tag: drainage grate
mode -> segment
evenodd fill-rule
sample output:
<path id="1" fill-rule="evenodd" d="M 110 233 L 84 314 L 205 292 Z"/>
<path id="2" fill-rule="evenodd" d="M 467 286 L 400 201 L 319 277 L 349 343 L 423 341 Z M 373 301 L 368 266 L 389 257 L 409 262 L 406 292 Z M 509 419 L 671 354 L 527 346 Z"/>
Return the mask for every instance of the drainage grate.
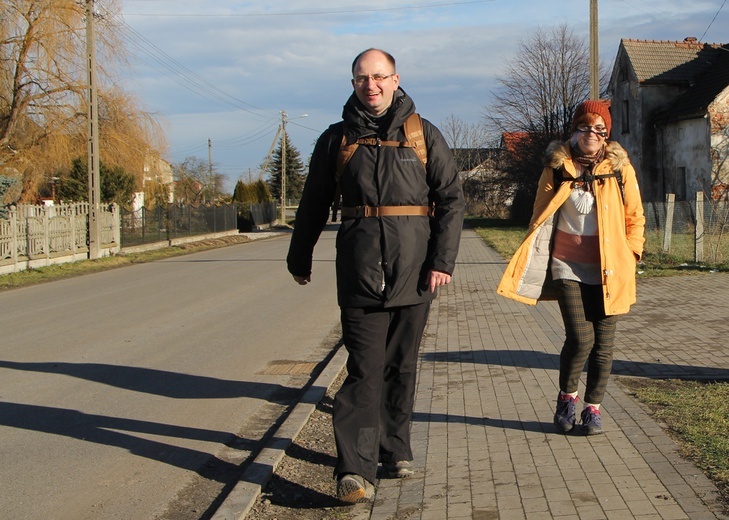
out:
<path id="1" fill-rule="evenodd" d="M 284 360 L 277 360 L 269 363 L 265 369 L 260 373 L 264 375 L 306 375 L 311 374 L 316 367 L 318 363 Z"/>

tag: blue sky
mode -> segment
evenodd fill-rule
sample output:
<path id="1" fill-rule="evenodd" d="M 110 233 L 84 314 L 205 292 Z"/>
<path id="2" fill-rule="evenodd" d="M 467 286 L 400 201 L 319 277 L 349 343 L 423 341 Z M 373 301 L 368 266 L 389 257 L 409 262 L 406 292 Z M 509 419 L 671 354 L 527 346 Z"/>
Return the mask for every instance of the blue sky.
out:
<path id="1" fill-rule="evenodd" d="M 317 136 L 340 117 L 342 107 L 351 92 L 350 67 L 354 55 L 368 47 L 381 47 L 396 56 L 402 87 L 414 98 L 418 112 L 437 125 L 452 115 L 466 123 L 479 123 L 509 59 L 539 26 L 548 29 L 566 23 L 578 37 L 589 38 L 589 0 L 483 0 L 479 1 L 403 0 L 357 2 L 289 0 L 285 1 L 167 0 L 123 0 L 122 27 L 131 67 L 122 80 L 125 89 L 133 92 L 147 111 L 157 114 L 163 123 L 169 145 L 166 159 L 176 163 L 191 155 L 207 161 L 209 149 L 216 169 L 228 177 L 230 190 L 238 179 L 254 179 L 271 146 L 284 110 L 288 117 L 287 131 L 306 162 Z M 611 68 L 621 38 L 668 40 L 682 40 L 689 35 L 711 43 L 729 43 L 729 7 L 721 0 L 599 0 L 599 48 L 601 61 Z"/>

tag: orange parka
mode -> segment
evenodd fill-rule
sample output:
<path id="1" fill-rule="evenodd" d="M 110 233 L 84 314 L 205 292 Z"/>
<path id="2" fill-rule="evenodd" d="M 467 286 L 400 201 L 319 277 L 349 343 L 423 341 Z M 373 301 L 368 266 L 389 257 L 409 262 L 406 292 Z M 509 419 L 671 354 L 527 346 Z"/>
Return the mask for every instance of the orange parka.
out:
<path id="1" fill-rule="evenodd" d="M 626 314 L 636 299 L 636 264 L 643 254 L 645 218 L 635 171 L 629 161 L 627 153 L 618 143 L 610 141 L 606 146 L 605 158 L 594 170 L 594 175 L 604 175 L 617 171 L 621 172 L 624 189 L 624 202 L 617 179 L 613 177 L 594 181 L 598 227 L 604 306 L 607 315 Z M 556 213 L 569 196 L 574 184 L 570 179 L 578 177 L 578 172 L 572 160 L 568 142 L 552 142 L 548 148 L 546 165 L 540 177 L 534 208 L 527 236 L 510 261 L 497 289 L 498 294 L 533 306 L 540 300 L 554 299 L 554 295 L 550 288 L 549 263 Z M 555 189 L 554 169 L 562 168 L 564 181 Z"/>

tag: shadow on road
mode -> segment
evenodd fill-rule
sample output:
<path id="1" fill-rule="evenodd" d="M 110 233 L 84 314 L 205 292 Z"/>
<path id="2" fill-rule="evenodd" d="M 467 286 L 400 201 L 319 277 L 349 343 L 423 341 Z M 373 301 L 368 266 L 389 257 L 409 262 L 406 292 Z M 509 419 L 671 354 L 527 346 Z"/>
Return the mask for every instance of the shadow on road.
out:
<path id="1" fill-rule="evenodd" d="M 38 362 L 13 362 L 0 360 L 0 368 L 41 373 L 59 374 L 133 391 L 178 399 L 218 399 L 246 397 L 264 399 L 274 403 L 288 403 L 302 390 L 276 384 L 228 380 L 146 368 L 94 363 Z"/>

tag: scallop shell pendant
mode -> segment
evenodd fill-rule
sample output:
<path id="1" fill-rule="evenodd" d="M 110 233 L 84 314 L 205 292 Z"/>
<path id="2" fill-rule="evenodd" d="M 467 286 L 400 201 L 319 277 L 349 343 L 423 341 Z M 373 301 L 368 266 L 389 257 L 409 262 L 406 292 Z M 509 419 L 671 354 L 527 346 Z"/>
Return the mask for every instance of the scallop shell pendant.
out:
<path id="1" fill-rule="evenodd" d="M 580 214 L 586 215 L 590 213 L 594 205 L 595 201 L 594 195 L 590 192 L 582 189 L 573 190 L 572 198 L 574 203 L 577 210 Z"/>

